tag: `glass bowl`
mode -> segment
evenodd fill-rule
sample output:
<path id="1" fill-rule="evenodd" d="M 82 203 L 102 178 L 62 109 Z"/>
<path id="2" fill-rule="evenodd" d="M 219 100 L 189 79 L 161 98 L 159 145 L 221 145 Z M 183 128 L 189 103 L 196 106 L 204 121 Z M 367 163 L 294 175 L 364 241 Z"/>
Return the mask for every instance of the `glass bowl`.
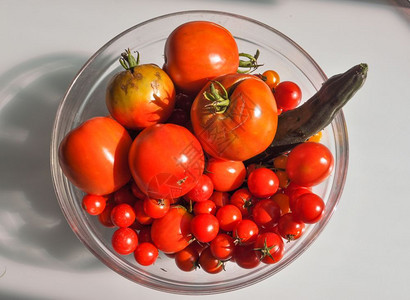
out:
<path id="1" fill-rule="evenodd" d="M 228 262 L 225 271 L 218 274 L 208 274 L 200 269 L 192 272 L 183 272 L 178 269 L 173 260 L 161 254 L 154 265 L 147 267 L 139 266 L 134 260 L 133 255 L 121 256 L 111 248 L 111 236 L 114 229 L 103 227 L 95 216 L 88 215 L 81 206 L 82 192 L 75 188 L 62 173 L 58 161 L 58 146 L 65 135 L 90 117 L 108 115 L 105 103 L 105 90 L 108 80 L 121 69 L 118 59 L 123 49 L 139 50 L 143 64 L 150 62 L 162 66 L 164 45 L 167 37 L 174 28 L 183 23 L 194 20 L 209 20 L 220 24 L 228 29 L 236 39 L 240 52 L 253 53 L 259 48 L 261 55 L 259 61 L 266 64 L 258 72 L 274 68 L 280 75 L 282 80 L 292 80 L 298 83 L 302 90 L 304 100 L 309 99 L 321 86 L 327 77 L 318 65 L 304 50 L 288 37 L 271 27 L 246 17 L 223 12 L 209 11 L 186 11 L 161 16 L 139 24 L 127 30 L 115 37 L 94 54 L 82 68 L 74 79 L 58 109 L 52 134 L 51 149 L 51 171 L 56 195 L 62 210 L 69 224 L 77 236 L 94 255 L 110 268 L 125 277 L 144 286 L 167 292 L 182 294 L 211 294 L 225 292 L 245 287 L 265 279 L 275 274 L 299 257 L 319 235 L 328 222 L 336 208 L 343 188 L 347 171 L 348 157 L 348 140 L 346 126 L 342 112 L 338 113 L 331 124 L 324 130 L 321 142 L 331 149 L 335 159 L 335 167 L 333 173 L 325 182 L 314 188 L 314 192 L 321 196 L 327 203 L 323 218 L 319 223 L 308 226 L 306 231 L 300 239 L 286 244 L 286 250 L 283 259 L 272 265 L 261 264 L 255 269 L 243 269 L 233 263 Z"/>

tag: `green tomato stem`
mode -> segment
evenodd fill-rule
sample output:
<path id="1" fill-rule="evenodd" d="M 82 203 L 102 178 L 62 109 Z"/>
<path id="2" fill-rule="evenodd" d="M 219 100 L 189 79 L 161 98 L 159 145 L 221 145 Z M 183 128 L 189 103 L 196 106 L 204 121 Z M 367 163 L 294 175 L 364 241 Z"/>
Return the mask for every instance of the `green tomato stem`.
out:
<path id="1" fill-rule="evenodd" d="M 262 64 L 258 64 L 257 60 L 258 60 L 260 53 L 259 49 L 258 51 L 257 49 L 255 55 L 251 55 L 246 53 L 239 53 L 239 57 L 243 57 L 247 59 L 245 60 L 239 60 L 239 68 L 237 72 L 240 73 L 250 73 L 256 70 L 259 67 L 264 65 Z M 241 68 L 243 68 L 246 70 L 241 70 Z"/>
<path id="2" fill-rule="evenodd" d="M 119 61 L 122 67 L 127 70 L 131 70 L 132 71 L 135 67 L 139 65 L 140 57 L 140 55 L 138 51 L 136 51 L 137 55 L 137 58 L 134 57 L 131 52 L 129 48 L 124 51 L 126 52 L 121 53 L 121 57 L 120 57 Z"/>
<path id="3" fill-rule="evenodd" d="M 228 107 L 230 103 L 230 101 L 227 90 L 225 88 L 220 82 L 216 81 L 212 81 L 210 85 L 210 91 L 205 91 L 203 94 L 204 98 L 210 101 L 212 102 L 204 107 L 212 109 L 214 113 L 221 114 L 225 112 Z M 218 88 L 214 85 L 217 84 Z"/>

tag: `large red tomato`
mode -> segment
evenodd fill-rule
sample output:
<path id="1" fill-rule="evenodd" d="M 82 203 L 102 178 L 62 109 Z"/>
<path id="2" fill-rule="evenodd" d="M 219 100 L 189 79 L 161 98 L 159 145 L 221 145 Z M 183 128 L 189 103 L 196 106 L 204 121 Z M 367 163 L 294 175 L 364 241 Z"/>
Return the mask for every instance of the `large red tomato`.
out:
<path id="1" fill-rule="evenodd" d="M 125 128 L 116 121 L 107 117 L 96 117 L 88 120 L 78 127 L 67 134 L 60 144 L 59 151 L 59 160 L 62 170 L 69 180 L 78 188 L 89 194 L 103 195 L 111 193 L 117 190 L 131 180 L 131 176 L 128 165 L 128 153 L 132 142 L 131 138 Z"/>
<path id="2" fill-rule="evenodd" d="M 164 69 L 170 76 L 177 87 L 184 92 L 190 94 L 195 94 L 200 91 L 207 81 L 221 75 L 236 72 L 239 65 L 239 56 L 237 44 L 231 33 L 225 28 L 215 23 L 207 21 L 192 21 L 181 25 L 174 30 L 169 36 L 166 42 L 165 49 L 165 60 Z"/>
<path id="3" fill-rule="evenodd" d="M 111 115 L 120 123 L 128 129 L 141 129 L 159 123 L 165 122 L 170 116 L 173 111 L 175 103 L 175 91 L 173 83 L 167 74 L 160 68 L 153 64 L 148 64 L 138 65 L 129 50 L 123 56 L 124 61 L 126 59 L 130 60 L 128 69 L 118 73 L 111 79 L 107 87 L 106 96 L 106 105 Z"/>
<path id="4" fill-rule="evenodd" d="M 172 206 L 168 212 L 164 217 L 154 220 L 151 227 L 151 237 L 153 242 L 159 249 L 165 253 L 175 253 L 183 249 L 188 246 L 191 238 L 192 238 L 190 228 L 193 216 L 182 206 Z"/>
<path id="5" fill-rule="evenodd" d="M 244 161 L 264 151 L 271 143 L 276 133 L 278 117 L 274 96 L 268 86 L 261 80 L 255 76 L 243 74 L 228 74 L 217 78 L 207 84 L 194 100 L 191 110 L 191 118 L 194 131 L 205 151 L 213 157 L 236 161 Z"/>
<path id="6" fill-rule="evenodd" d="M 150 197 L 156 199 L 174 199 L 182 196 L 189 192 L 197 183 L 204 170 L 204 156 L 202 148 L 199 142 L 189 130 L 181 126 L 173 124 L 157 124 L 144 129 L 136 138 L 131 147 L 129 155 L 129 165 L 133 177 L 140 190 Z"/>

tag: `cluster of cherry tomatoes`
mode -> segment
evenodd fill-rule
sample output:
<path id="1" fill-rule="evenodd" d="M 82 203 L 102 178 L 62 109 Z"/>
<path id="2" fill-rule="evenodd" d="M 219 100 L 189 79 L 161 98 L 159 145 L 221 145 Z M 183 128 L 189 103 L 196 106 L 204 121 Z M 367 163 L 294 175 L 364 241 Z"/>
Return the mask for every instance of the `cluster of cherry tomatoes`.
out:
<path id="1" fill-rule="evenodd" d="M 225 262 L 233 261 L 243 268 L 253 268 L 262 263 L 277 263 L 284 256 L 285 242 L 296 240 L 303 234 L 306 224 L 317 223 L 322 217 L 326 203 L 310 189 L 325 180 L 333 170 L 333 159 L 331 151 L 318 142 L 321 137 L 317 136 L 269 162 L 244 166 L 244 162 L 265 150 L 272 142 L 276 132 L 279 114 L 298 106 L 302 96 L 297 84 L 290 81 L 280 81 L 279 74 L 272 70 L 257 74 L 250 74 L 258 68 L 257 57 L 240 53 L 234 38 L 226 28 L 208 21 L 196 21 L 183 24 L 174 30 L 167 39 L 164 52 L 164 65 L 140 64 L 139 52 L 135 58 L 129 49 L 121 55 L 120 63 L 127 70 L 117 73 L 108 84 L 105 100 L 109 115 L 90 119 L 71 131 L 61 142 L 59 152 L 60 165 L 67 178 L 84 193 L 82 204 L 87 213 L 97 216 L 102 225 L 115 228 L 112 238 L 112 248 L 121 255 L 132 254 L 140 265 L 154 265 L 160 251 L 173 258 L 181 270 L 190 271 L 199 266 L 208 273 L 218 273 L 224 269 Z"/>

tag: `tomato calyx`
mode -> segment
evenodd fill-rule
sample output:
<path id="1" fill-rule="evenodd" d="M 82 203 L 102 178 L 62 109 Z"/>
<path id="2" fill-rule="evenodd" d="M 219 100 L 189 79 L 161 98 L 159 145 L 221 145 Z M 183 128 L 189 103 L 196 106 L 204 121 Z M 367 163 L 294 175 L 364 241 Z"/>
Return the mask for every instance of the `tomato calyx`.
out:
<path id="1" fill-rule="evenodd" d="M 218 81 L 212 81 L 210 85 L 210 91 L 205 91 L 203 94 L 205 99 L 206 99 L 212 102 L 211 103 L 204 106 L 210 109 L 214 112 L 212 113 L 222 114 L 225 112 L 228 107 L 230 103 L 228 93 L 225 87 Z M 217 84 L 219 88 L 218 90 L 215 86 L 215 84 Z"/>
<path id="2" fill-rule="evenodd" d="M 239 68 L 237 72 L 240 73 L 245 74 L 250 73 L 256 70 L 259 67 L 264 65 L 262 64 L 258 64 L 257 59 L 259 58 L 260 52 L 257 48 L 255 55 L 251 55 L 246 53 L 239 53 L 239 57 L 243 57 L 247 59 L 245 60 L 240 59 L 239 62 Z M 241 70 L 241 68 L 245 69 L 246 70 Z"/>
<path id="3" fill-rule="evenodd" d="M 267 246 L 267 239 L 265 238 L 263 247 L 259 248 L 255 248 L 252 250 L 256 251 L 259 251 L 261 254 L 259 259 L 262 261 L 264 258 L 268 257 L 272 259 L 272 261 L 276 261 L 275 260 L 270 251 L 274 248 L 278 246 L 278 245 L 275 244 L 271 246 Z"/>
<path id="4" fill-rule="evenodd" d="M 121 65 L 125 70 L 130 70 L 132 73 L 134 69 L 134 68 L 139 65 L 140 59 L 140 55 L 138 51 L 134 52 L 137 53 L 137 58 L 134 57 L 131 52 L 129 48 L 124 51 L 126 52 L 121 53 L 121 57 L 120 57 L 119 61 Z"/>

